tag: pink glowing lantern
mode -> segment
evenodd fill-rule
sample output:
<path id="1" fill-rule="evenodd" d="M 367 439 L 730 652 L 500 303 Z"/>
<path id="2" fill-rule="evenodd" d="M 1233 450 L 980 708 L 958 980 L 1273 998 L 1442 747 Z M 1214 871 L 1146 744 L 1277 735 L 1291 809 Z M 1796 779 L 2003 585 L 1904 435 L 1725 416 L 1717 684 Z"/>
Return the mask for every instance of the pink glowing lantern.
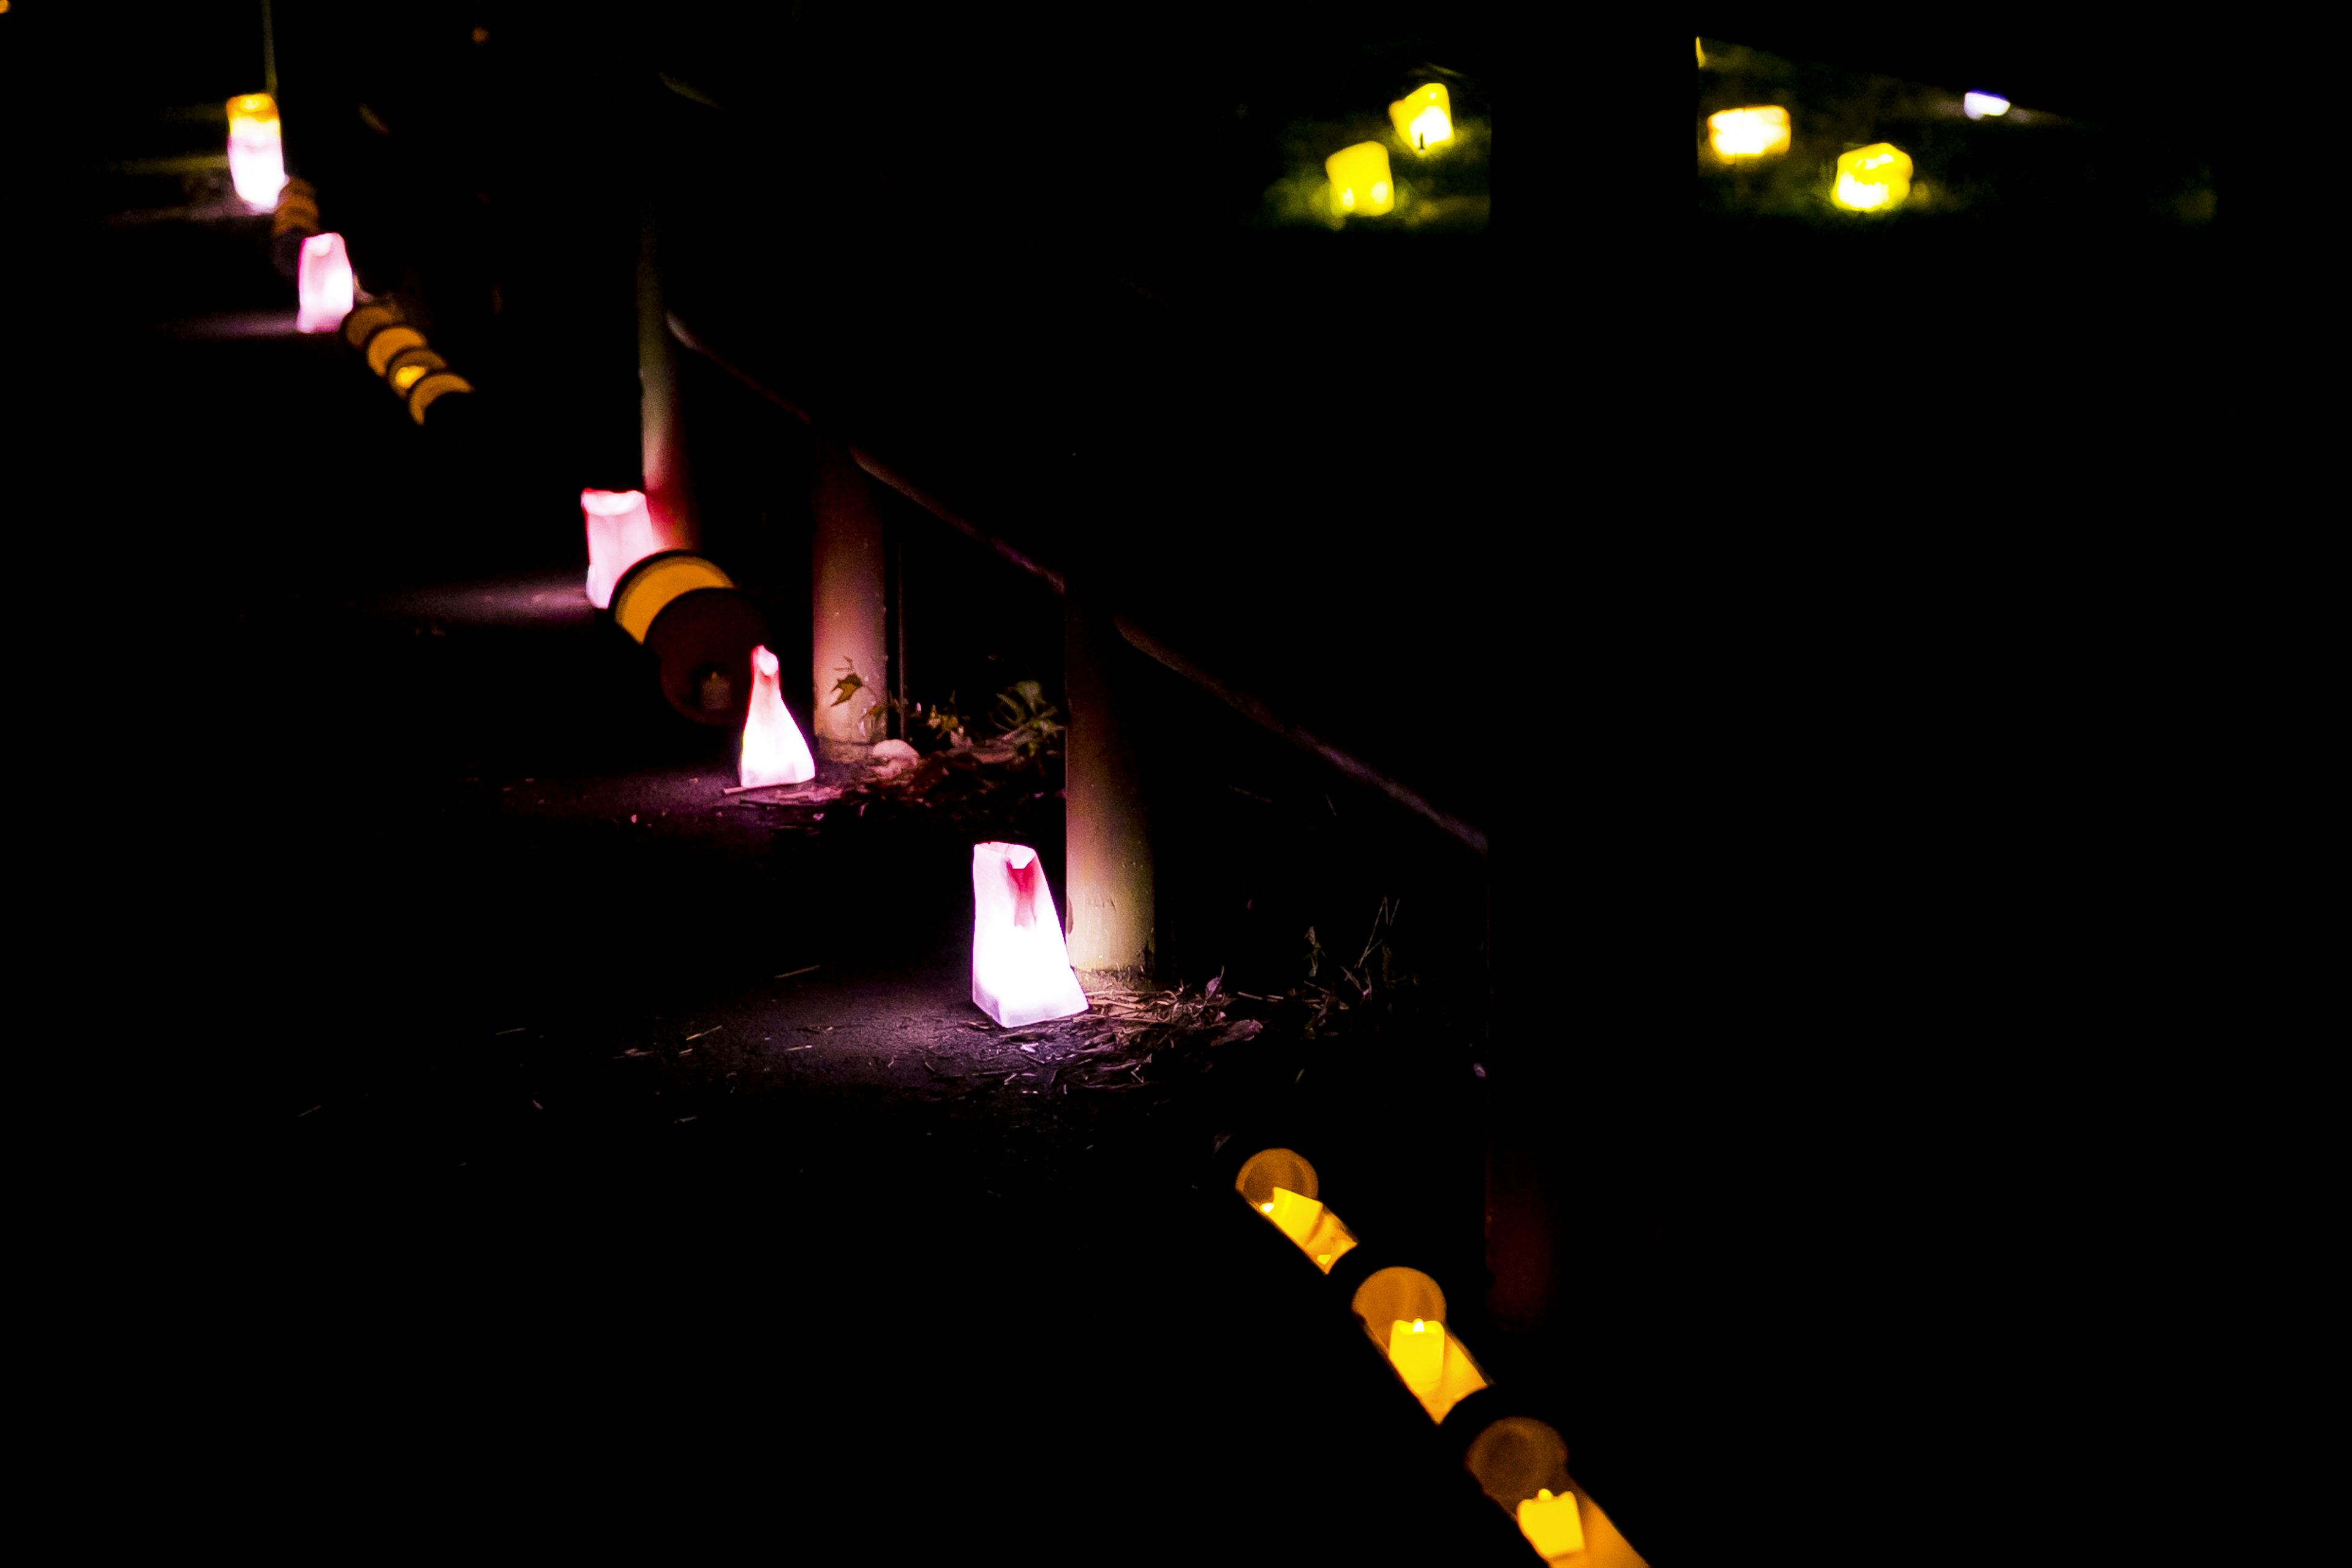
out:
<path id="1" fill-rule="evenodd" d="M 752 690 L 740 749 L 740 784 L 748 787 L 797 784 L 814 779 L 816 769 L 809 746 L 783 702 L 779 680 L 780 664 L 777 656 L 761 645 L 752 651 Z"/>
<path id="2" fill-rule="evenodd" d="M 283 159 L 281 126 L 278 108 L 268 93 L 243 94 L 227 101 L 229 126 L 227 153 L 232 183 L 238 196 L 251 208 L 263 211 L 273 207 L 288 180 Z"/>
<path id="3" fill-rule="evenodd" d="M 643 491 L 613 492 L 584 489 L 580 499 L 586 527 L 589 561 L 586 592 L 591 603 L 599 609 L 608 607 L 618 582 L 637 562 L 677 544 L 662 537 L 649 512 Z"/>
<path id="4" fill-rule="evenodd" d="M 298 277 L 299 310 L 296 331 L 305 333 L 334 331 L 354 307 L 354 278 L 341 235 L 331 232 L 313 235 L 303 241 L 299 256 Z"/>
<path id="5" fill-rule="evenodd" d="M 1086 1013 L 1089 1005 L 1071 967 L 1058 915 L 1034 850 L 1021 845 L 990 842 L 974 845 L 972 865 L 975 902 L 971 1000 L 1001 1026 L 1011 1027 Z"/>

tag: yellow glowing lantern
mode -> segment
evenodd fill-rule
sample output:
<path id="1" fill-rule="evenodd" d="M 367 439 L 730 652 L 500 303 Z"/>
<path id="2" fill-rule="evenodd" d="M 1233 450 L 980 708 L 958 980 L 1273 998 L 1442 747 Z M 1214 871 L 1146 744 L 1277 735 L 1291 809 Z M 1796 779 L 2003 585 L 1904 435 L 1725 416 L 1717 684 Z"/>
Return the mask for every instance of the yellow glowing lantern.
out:
<path id="1" fill-rule="evenodd" d="M 1323 1216 L 1324 1209 L 1320 1201 L 1276 1185 L 1269 1201 L 1261 1205 L 1261 1209 L 1286 1236 L 1303 1247 Z"/>
<path id="2" fill-rule="evenodd" d="M 1851 151 L 1840 155 L 1832 198 L 1837 205 L 1850 210 L 1869 212 L 1892 210 L 1908 196 L 1914 163 L 1908 154 L 1883 142 Z"/>
<path id="3" fill-rule="evenodd" d="M 1520 1530 L 1539 1554 L 1549 1560 L 1584 1550 L 1585 1539 L 1578 1500 L 1572 1492 L 1556 1496 L 1549 1488 L 1539 1489 L 1536 1497 L 1519 1501 L 1516 1512 Z"/>
<path id="4" fill-rule="evenodd" d="M 1423 153 L 1454 138 L 1449 90 L 1442 84 L 1424 84 L 1388 107 L 1397 134 L 1406 146 Z"/>
<path id="5" fill-rule="evenodd" d="M 1377 142 L 1367 142 L 1346 148 L 1326 159 L 1326 168 L 1330 185 L 1333 212 L 1339 216 L 1382 216 L 1393 207 L 1393 192 L 1387 149 Z"/>
<path id="6" fill-rule="evenodd" d="M 1250 1205 L 1274 1225 L 1328 1274 L 1338 1258 L 1359 1245 L 1351 1231 L 1316 1198 L 1318 1178 L 1311 1165 L 1292 1151 L 1278 1148 L 1261 1151 L 1244 1164 L 1235 1180 L 1236 1190 Z"/>
<path id="7" fill-rule="evenodd" d="M 1374 1271 L 1358 1289 L 1350 1305 L 1368 1334 L 1389 1359 L 1433 1420 L 1442 1422 L 1457 1401 L 1489 1384 L 1483 1373 L 1460 1342 L 1443 1331 L 1446 1312 L 1444 1293 L 1429 1276 L 1409 1267 L 1391 1267 Z M 1404 1344 L 1408 1362 L 1398 1362 L 1397 1348 Z M 1425 1326 L 1416 1334 L 1411 1326 L 1417 1321 Z"/>
<path id="8" fill-rule="evenodd" d="M 1086 1013 L 1089 1005 L 1071 966 L 1058 914 L 1034 849 L 1023 845 L 992 842 L 973 846 L 972 868 L 975 908 L 971 978 L 971 1001 L 1003 1027 L 1012 1027 Z"/>
<path id="9" fill-rule="evenodd" d="M 288 179 L 283 162 L 281 129 L 278 107 L 268 93 L 240 95 L 227 100 L 228 130 L 227 153 L 233 184 L 239 197 L 256 211 L 272 209 Z"/>
<path id="10" fill-rule="evenodd" d="M 1569 1477 L 1567 1446 L 1557 1431 L 1546 1423 L 1525 1415 L 1507 1415 L 1487 1425 L 1469 1444 L 1463 1463 L 1489 1498 L 1516 1521 L 1537 1554 L 1562 1568 L 1572 1563 L 1582 1568 L 1646 1568 L 1643 1559 L 1623 1538 L 1605 1511 Z"/>
<path id="11" fill-rule="evenodd" d="M 1710 144 L 1717 156 L 1728 161 L 1773 157 L 1787 153 L 1790 140 L 1790 124 L 1788 110 L 1782 106 L 1757 106 L 1722 110 L 1709 116 Z"/>
<path id="12" fill-rule="evenodd" d="M 1392 1321 L 1388 1346 L 1389 1358 L 1402 1382 L 1419 1398 L 1434 1394 L 1442 1384 L 1446 1344 L 1444 1324 L 1417 1318 L 1409 1322 L 1400 1319 Z"/>
<path id="13" fill-rule="evenodd" d="M 782 700 L 780 683 L 780 660 L 763 645 L 751 652 L 752 689 L 740 751 L 739 783 L 743 787 L 799 784 L 816 777 L 816 765 L 805 740 Z"/>

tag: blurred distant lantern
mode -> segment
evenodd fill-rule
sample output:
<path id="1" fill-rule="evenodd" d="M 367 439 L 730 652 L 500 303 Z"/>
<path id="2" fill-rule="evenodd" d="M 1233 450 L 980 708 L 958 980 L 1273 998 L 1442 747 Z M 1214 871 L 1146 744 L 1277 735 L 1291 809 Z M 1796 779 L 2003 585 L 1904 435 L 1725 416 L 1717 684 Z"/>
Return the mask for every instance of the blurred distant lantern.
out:
<path id="1" fill-rule="evenodd" d="M 229 129 L 227 150 L 232 182 L 238 196 L 255 210 L 273 209 L 287 179 L 283 160 L 281 130 L 278 108 L 268 93 L 241 95 L 227 100 Z"/>
<path id="2" fill-rule="evenodd" d="M 354 279 L 341 235 L 332 232 L 310 236 L 302 244 L 298 279 L 299 309 L 296 330 L 303 334 L 336 331 L 354 306 Z"/>
<path id="3" fill-rule="evenodd" d="M 1391 121 L 1402 142 L 1417 152 L 1425 153 L 1454 137 L 1448 89 L 1443 84 L 1424 84 L 1389 106 Z"/>
<path id="4" fill-rule="evenodd" d="M 1071 967 L 1058 915 L 1034 850 L 1025 846 L 986 841 L 973 846 L 972 868 L 975 907 L 971 974 L 971 1001 L 1001 1026 L 1011 1027 L 1086 1013 L 1089 1005 Z"/>
<path id="5" fill-rule="evenodd" d="M 1433 1420 L 1442 1422 L 1454 1405 L 1471 1393 L 1488 1386 L 1487 1379 L 1460 1342 L 1444 1331 L 1447 1307 L 1442 1291 L 1428 1275 L 1408 1267 L 1389 1267 L 1371 1273 L 1357 1289 L 1351 1306 L 1368 1333 Z"/>
<path id="6" fill-rule="evenodd" d="M 1963 97 L 1963 108 L 1967 117 L 1972 120 L 2004 115 L 2011 107 L 2010 101 L 1996 95 L 1969 90 Z"/>
<path id="7" fill-rule="evenodd" d="M 1376 142 L 1366 142 L 1343 149 L 1325 160 L 1335 216 L 1381 216 L 1393 207 L 1393 192 L 1386 147 Z"/>
<path id="8" fill-rule="evenodd" d="M 739 783 L 743 787 L 804 783 L 816 777 L 815 764 L 806 741 L 784 704 L 780 687 L 780 665 L 777 656 L 761 645 L 751 652 L 751 693 L 740 752 Z"/>
<path id="9" fill-rule="evenodd" d="M 1846 152 L 1839 157 L 1832 198 L 1839 206 L 1865 212 L 1891 210 L 1901 204 L 1909 194 L 1913 163 L 1909 155 L 1888 143 L 1881 142 Z"/>
<path id="10" fill-rule="evenodd" d="M 1722 110 L 1709 116 L 1710 144 L 1717 155 L 1726 160 L 1772 158 L 1787 152 L 1790 139 L 1790 124 L 1788 110 L 1782 106 L 1757 106 Z"/>
<path id="11" fill-rule="evenodd" d="M 676 545 L 658 532 L 642 491 L 613 492 L 584 489 L 580 500 L 585 523 L 589 563 L 585 592 L 591 603 L 600 609 L 611 605 L 616 584 L 637 562 Z"/>
<path id="12" fill-rule="evenodd" d="M 1289 1149 L 1275 1148 L 1259 1152 L 1245 1162 L 1236 1177 L 1235 1187 L 1244 1199 L 1310 1258 L 1326 1275 L 1339 1258 L 1359 1244 L 1352 1232 L 1318 1200 L 1318 1176 L 1310 1163 Z"/>
<path id="13" fill-rule="evenodd" d="M 764 620 L 755 605 L 715 563 L 687 551 L 670 550 L 646 557 L 626 570 L 612 591 L 611 612 L 614 625 L 656 658 L 662 693 L 675 711 L 697 722 L 713 726 L 744 727 L 750 711 L 753 653 L 769 640 Z M 419 383 L 419 394 L 432 382 Z"/>

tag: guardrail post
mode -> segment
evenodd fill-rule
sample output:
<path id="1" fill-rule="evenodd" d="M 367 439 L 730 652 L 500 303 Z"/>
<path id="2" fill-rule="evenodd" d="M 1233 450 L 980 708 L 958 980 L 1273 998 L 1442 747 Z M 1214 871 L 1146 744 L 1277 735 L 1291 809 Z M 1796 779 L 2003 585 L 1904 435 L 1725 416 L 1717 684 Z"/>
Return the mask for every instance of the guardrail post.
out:
<path id="1" fill-rule="evenodd" d="M 863 721 L 883 694 L 896 684 L 886 657 L 886 561 L 883 516 L 872 481 L 844 446 L 818 433 L 812 581 L 814 726 L 819 756 L 838 763 L 866 759 L 879 733 L 868 736 Z M 864 686 L 846 701 L 834 705 L 836 685 L 852 668 Z"/>
<path id="2" fill-rule="evenodd" d="M 656 534 L 679 548 L 696 548 L 700 542 L 677 417 L 678 403 L 675 345 L 669 332 L 659 268 L 656 204 L 648 198 L 641 206 L 636 284 L 640 400 L 642 488 Z"/>
<path id="3" fill-rule="evenodd" d="M 1140 752 L 1131 696 L 1137 658 L 1116 629 L 1110 607 L 1099 599 L 1084 573 L 1070 575 L 1065 596 L 1065 677 L 1069 710 L 1066 752 L 1067 930 L 1070 960 L 1082 975 L 1088 972 L 1151 973 L 1155 925 L 1154 878 Z"/>

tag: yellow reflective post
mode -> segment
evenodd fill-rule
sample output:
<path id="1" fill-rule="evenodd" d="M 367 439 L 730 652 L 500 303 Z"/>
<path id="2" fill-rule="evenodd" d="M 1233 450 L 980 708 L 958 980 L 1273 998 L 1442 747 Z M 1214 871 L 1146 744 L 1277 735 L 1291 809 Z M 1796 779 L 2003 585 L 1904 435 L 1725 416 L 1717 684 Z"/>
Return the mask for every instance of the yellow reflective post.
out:
<path id="1" fill-rule="evenodd" d="M 1757 106 L 1721 110 L 1708 117 L 1710 144 L 1717 155 L 1727 161 L 1772 157 L 1787 153 L 1790 139 L 1790 124 L 1788 110 L 1782 106 Z"/>
<path id="2" fill-rule="evenodd" d="M 1395 132 L 1407 147 L 1424 154 L 1439 144 L 1453 140 L 1450 95 L 1444 84 L 1424 84 L 1388 106 Z"/>
<path id="3" fill-rule="evenodd" d="M 1330 182 L 1334 215 L 1367 216 L 1385 215 L 1393 207 L 1393 192 L 1386 147 L 1376 142 L 1367 142 L 1346 148 L 1326 159 L 1327 174 Z"/>
<path id="4" fill-rule="evenodd" d="M 1839 206 L 1856 211 L 1872 212 L 1892 210 L 1908 196 L 1914 163 L 1906 153 L 1882 142 L 1845 153 L 1839 157 L 1832 199 Z"/>

